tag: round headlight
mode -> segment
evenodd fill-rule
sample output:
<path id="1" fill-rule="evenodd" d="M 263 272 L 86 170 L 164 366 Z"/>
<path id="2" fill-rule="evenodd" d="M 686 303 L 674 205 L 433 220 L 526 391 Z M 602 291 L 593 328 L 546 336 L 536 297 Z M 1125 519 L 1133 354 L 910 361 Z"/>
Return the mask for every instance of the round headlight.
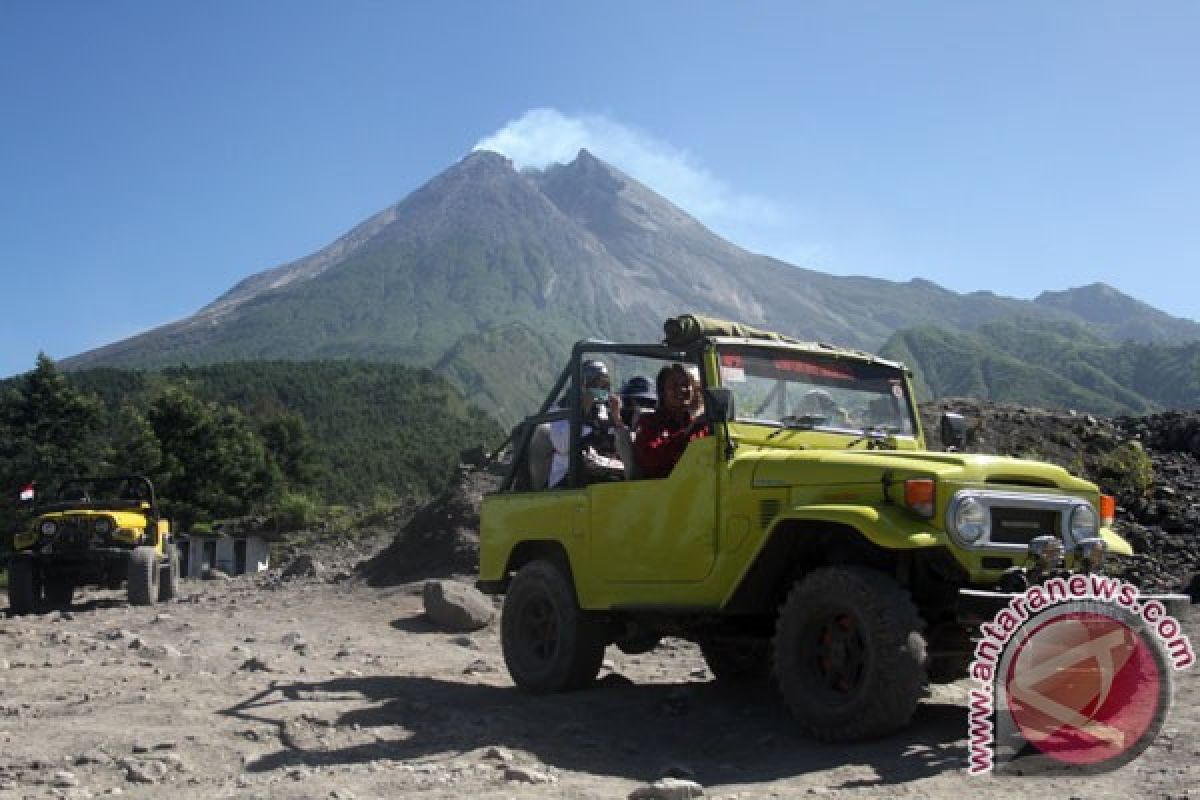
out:
<path id="1" fill-rule="evenodd" d="M 40 525 L 39 530 L 42 535 L 51 536 L 57 532 L 58 526 L 53 520 L 45 520 Z"/>
<path id="2" fill-rule="evenodd" d="M 953 519 L 954 527 L 959 537 L 967 543 L 973 543 L 978 541 L 988 532 L 989 520 L 987 509 L 982 503 L 970 496 L 961 500 L 956 507 Z"/>
<path id="3" fill-rule="evenodd" d="M 1076 506 L 1073 510 L 1070 517 L 1070 531 L 1073 538 L 1076 542 L 1097 536 L 1099 529 L 1099 519 L 1094 509 L 1090 505 L 1082 504 Z"/>
<path id="4" fill-rule="evenodd" d="M 95 520 L 93 527 L 95 533 L 103 536 L 109 534 L 113 529 L 113 523 L 111 519 L 101 517 Z"/>

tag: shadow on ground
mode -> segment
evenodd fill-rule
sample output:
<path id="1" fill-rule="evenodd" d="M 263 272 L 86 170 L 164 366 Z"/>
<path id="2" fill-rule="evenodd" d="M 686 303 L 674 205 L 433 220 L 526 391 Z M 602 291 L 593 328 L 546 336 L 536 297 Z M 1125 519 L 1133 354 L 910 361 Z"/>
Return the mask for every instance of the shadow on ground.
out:
<path id="1" fill-rule="evenodd" d="M 423 613 L 405 617 L 398 618 L 389 623 L 394 630 L 410 633 L 430 633 L 445 634 L 446 631 L 432 623 Z"/>
<path id="2" fill-rule="evenodd" d="M 250 772 L 267 772 L 282 768 L 452 756 L 493 745 L 524 751 L 561 770 L 641 780 L 657 778 L 665 765 L 684 764 L 705 786 L 773 781 L 851 765 L 868 765 L 876 776 L 870 780 L 857 779 L 841 788 L 905 783 L 964 766 L 966 752 L 962 741 L 966 716 L 960 705 L 923 702 L 909 728 L 882 740 L 852 745 L 824 745 L 794 734 L 791 720 L 771 688 L 729 688 L 713 682 L 635 685 L 615 675 L 585 691 L 549 696 L 532 696 L 514 688 L 422 677 L 349 677 L 320 682 L 275 682 L 265 690 L 220 713 L 239 719 L 278 726 L 282 748 L 246 764 Z M 316 738 L 294 735 L 296 721 L 317 718 L 327 728 Z M 336 703 L 339 710 L 331 719 L 322 707 Z"/>

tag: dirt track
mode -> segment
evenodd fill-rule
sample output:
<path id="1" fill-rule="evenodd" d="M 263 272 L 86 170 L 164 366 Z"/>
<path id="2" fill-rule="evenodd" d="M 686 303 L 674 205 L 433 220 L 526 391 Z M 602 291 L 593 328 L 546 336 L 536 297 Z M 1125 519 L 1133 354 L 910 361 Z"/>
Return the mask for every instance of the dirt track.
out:
<path id="1" fill-rule="evenodd" d="M 439 798 L 622 798 L 668 771 L 694 775 L 709 797 L 914 796 L 1184 797 L 1200 788 L 1200 685 L 1196 670 L 1178 676 L 1174 708 L 1161 737 L 1142 758 L 1114 774 L 1090 778 L 970 778 L 965 771 L 965 682 L 937 689 L 906 732 L 878 742 L 839 748 L 798 738 L 772 690 L 730 690 L 713 683 L 695 647 L 671 641 L 649 654 L 631 658 L 610 647 L 608 665 L 594 689 L 567 695 L 534 698 L 513 688 L 504 669 L 495 625 L 473 636 L 436 631 L 423 618 L 418 586 L 381 589 L 308 580 L 268 589 L 242 577 L 228 582 L 184 582 L 183 601 L 153 608 L 128 608 L 120 592 L 89 592 L 68 613 L 0 619 L 0 798 L 64 796 L 346 798 L 421 796 Z"/>

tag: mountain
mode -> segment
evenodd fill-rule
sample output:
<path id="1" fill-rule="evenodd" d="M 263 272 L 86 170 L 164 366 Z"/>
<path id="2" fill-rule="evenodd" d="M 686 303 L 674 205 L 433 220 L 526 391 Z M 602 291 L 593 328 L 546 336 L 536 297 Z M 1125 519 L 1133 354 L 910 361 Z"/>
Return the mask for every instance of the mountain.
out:
<path id="1" fill-rule="evenodd" d="M 871 278 L 831 276 L 751 253 L 721 238 L 655 192 L 583 150 L 572 163 L 520 172 L 501 154 L 477 151 L 315 254 L 250 277 L 193 316 L 63 361 L 65 367 L 115 366 L 144 368 L 267 359 L 309 360 L 350 359 L 396 362 L 437 369 L 503 421 L 512 422 L 541 397 L 576 338 L 658 340 L 664 318 L 687 310 L 729 318 L 803 337 L 876 350 L 896 330 L 930 324 L 966 332 L 990 321 L 1026 316 L 1039 321 L 1074 321 L 1088 326 L 1086 302 L 1025 301 L 983 292 L 961 295 L 921 279 L 900 283 Z M 1119 326 L 1106 322 L 1091 327 L 1104 336 L 1120 336 Z"/>
<path id="2" fill-rule="evenodd" d="M 1200 340 L 1200 323 L 1172 316 L 1125 294 L 1103 283 L 1094 283 L 1086 286 L 1055 292 L 1044 292 L 1032 301 L 1037 305 L 1070 313 L 1088 323 L 1107 338 L 1119 341 L 1127 340 L 1170 343 Z"/>
<path id="3" fill-rule="evenodd" d="M 1049 408 L 1064 407 L 1108 415 L 1149 413 L 1164 408 L 1200 408 L 1200 341 L 1180 345 L 1127 341 L 1114 344 L 1081 323 L 1024 318 L 987 323 L 968 333 L 924 326 L 897 332 L 882 346 L 882 354 L 904 362 L 912 369 L 920 398 L 965 397 Z"/>

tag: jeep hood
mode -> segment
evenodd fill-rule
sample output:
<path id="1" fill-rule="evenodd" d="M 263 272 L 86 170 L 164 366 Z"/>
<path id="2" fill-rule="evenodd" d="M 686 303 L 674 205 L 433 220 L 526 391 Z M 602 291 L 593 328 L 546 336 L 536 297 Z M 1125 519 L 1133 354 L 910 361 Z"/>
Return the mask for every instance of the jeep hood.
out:
<path id="1" fill-rule="evenodd" d="M 37 518 L 37 525 L 46 520 L 61 522 L 68 519 L 77 519 L 86 518 L 90 520 L 101 517 L 106 517 L 114 520 L 115 528 L 142 529 L 146 527 L 147 521 L 145 514 L 135 511 L 92 509 L 75 509 L 42 513 Z"/>
<path id="2" fill-rule="evenodd" d="M 886 471 L 903 478 L 921 474 L 934 477 L 939 481 L 961 484 L 1000 484 L 1080 491 L 1094 491 L 1093 485 L 1074 477 L 1063 468 L 1049 463 L 1006 457 L 973 454 L 908 451 L 821 450 L 789 450 L 763 449 L 747 456 L 756 461 L 752 474 L 754 487 L 854 485 L 879 483 Z"/>

